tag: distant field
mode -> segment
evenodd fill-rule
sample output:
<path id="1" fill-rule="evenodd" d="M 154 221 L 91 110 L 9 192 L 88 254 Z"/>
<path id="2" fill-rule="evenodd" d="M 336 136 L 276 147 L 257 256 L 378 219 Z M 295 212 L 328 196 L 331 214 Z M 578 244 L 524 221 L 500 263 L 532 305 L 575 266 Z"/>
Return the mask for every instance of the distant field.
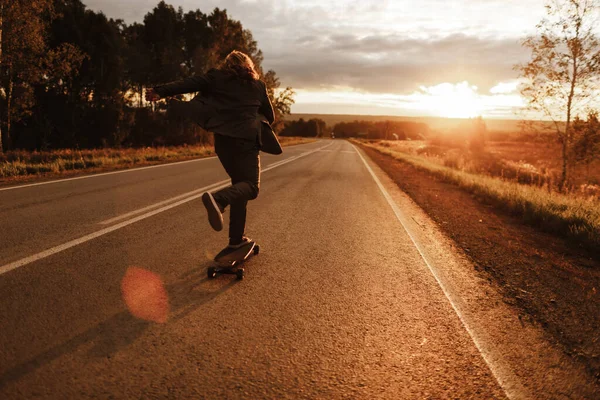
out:
<path id="1" fill-rule="evenodd" d="M 316 118 L 325 121 L 328 126 L 332 127 L 336 124 L 342 122 L 351 122 L 356 120 L 371 121 L 383 121 L 387 120 L 396 121 L 409 121 L 426 123 L 432 130 L 439 131 L 448 131 L 458 128 L 468 120 L 455 118 L 429 117 L 382 116 L 366 115 L 343 115 L 321 114 L 304 114 L 298 113 L 287 116 L 286 119 L 292 121 L 302 118 L 305 120 Z M 519 132 L 522 130 L 522 121 L 518 120 L 500 119 L 484 119 L 488 130 L 494 131 Z M 535 122 L 539 126 L 549 126 L 551 122 Z"/>

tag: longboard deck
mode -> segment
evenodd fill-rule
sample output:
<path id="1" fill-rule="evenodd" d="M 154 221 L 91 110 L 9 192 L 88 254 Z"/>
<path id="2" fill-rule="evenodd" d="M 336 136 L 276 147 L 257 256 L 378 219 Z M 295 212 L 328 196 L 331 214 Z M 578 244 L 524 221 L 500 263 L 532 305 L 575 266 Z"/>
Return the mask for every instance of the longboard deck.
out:
<path id="1" fill-rule="evenodd" d="M 240 266 L 252 255 L 258 255 L 260 247 L 254 242 L 251 242 L 241 248 L 229 251 L 226 248 L 215 257 L 215 261 L 219 266 L 208 268 L 207 273 L 209 278 L 213 278 L 218 274 L 232 274 L 236 275 L 238 279 L 243 279 L 244 275 L 244 269 Z"/>
<path id="2" fill-rule="evenodd" d="M 214 260 L 219 264 L 225 266 L 232 264 L 238 264 L 242 262 L 248 258 L 253 251 L 256 245 L 257 244 L 253 241 L 237 249 L 224 249 L 216 256 Z"/>

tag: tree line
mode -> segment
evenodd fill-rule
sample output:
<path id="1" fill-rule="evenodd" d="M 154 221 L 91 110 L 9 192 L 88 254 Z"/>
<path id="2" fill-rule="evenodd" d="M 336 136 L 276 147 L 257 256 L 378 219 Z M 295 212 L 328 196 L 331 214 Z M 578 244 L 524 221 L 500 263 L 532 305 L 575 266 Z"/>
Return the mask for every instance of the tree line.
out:
<path id="1" fill-rule="evenodd" d="M 244 51 L 254 60 L 262 79 L 266 82 L 279 122 L 282 116 L 290 113 L 294 93 L 291 88 L 279 89 L 280 83 L 275 71 L 262 69 L 263 55 L 252 35 L 240 22 L 229 17 L 226 10 L 215 8 L 210 14 L 197 10 L 185 12 L 162 1 L 144 17 L 143 22 L 128 24 L 118 19 L 107 18 L 103 13 L 90 10 L 79 0 L 0 0 L 0 151 L 17 148 L 26 149 L 85 148 L 208 143 L 210 135 L 180 115 L 169 111 L 164 102 L 154 105 L 144 102 L 144 90 L 149 87 L 203 73 L 216 66 L 232 50 Z M 284 128 L 280 121 L 275 130 Z"/>
<path id="2" fill-rule="evenodd" d="M 355 121 L 351 122 L 342 122 L 337 124 L 333 127 L 333 131 L 336 137 L 361 137 L 371 139 L 396 140 L 417 139 L 423 139 L 429 134 L 430 130 L 429 126 L 424 123 L 408 121 Z"/>
<path id="3" fill-rule="evenodd" d="M 326 122 L 318 118 L 314 118 L 307 120 L 301 118 L 298 120 L 286 121 L 280 135 L 285 136 L 328 137 L 333 134 L 336 138 L 363 137 L 361 138 L 390 140 L 423 139 L 431 132 L 428 124 L 409 121 L 369 121 L 359 120 L 337 123 L 333 127 L 327 126 Z"/>

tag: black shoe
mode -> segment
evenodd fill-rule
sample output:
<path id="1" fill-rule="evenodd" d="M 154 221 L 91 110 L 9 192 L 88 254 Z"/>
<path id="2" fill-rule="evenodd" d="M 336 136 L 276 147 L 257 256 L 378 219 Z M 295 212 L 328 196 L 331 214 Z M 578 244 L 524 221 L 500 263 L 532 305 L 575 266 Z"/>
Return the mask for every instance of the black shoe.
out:
<path id="1" fill-rule="evenodd" d="M 238 249 L 252 242 L 253 241 L 249 238 L 245 236 L 240 240 L 234 241 L 229 240 L 231 241 L 227 247 L 227 248 L 232 249 Z"/>
<path id="2" fill-rule="evenodd" d="M 216 231 L 221 231 L 223 228 L 223 219 L 222 212 L 219 206 L 211 193 L 206 192 L 202 196 L 202 200 L 204 205 L 207 210 L 209 222 L 212 228 Z"/>

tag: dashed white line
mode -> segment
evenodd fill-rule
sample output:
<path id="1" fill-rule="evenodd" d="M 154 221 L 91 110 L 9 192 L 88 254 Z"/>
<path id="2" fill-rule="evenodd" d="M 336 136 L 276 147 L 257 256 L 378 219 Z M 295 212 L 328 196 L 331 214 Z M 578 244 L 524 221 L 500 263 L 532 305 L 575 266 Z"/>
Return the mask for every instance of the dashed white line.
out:
<path id="1" fill-rule="evenodd" d="M 158 214 L 192 201 L 201 197 L 203 192 L 195 194 L 173 203 L 143 214 L 136 217 L 97 231 L 46 250 L 28 257 L 13 262 L 0 267 L 0 275 L 45 258 L 102 236 Z M 327 145 L 314 150 L 309 151 L 282 161 L 263 169 L 262 172 L 268 171 L 291 162 L 300 158 L 316 152 L 332 145 L 333 143 Z M 230 183 L 223 183 L 219 182 L 207 187 L 216 190 L 225 187 Z M 159 206 L 158 202 L 154 207 Z M 185 195 L 191 194 L 191 191 Z M 141 209 L 136 211 L 142 212 Z M 143 208 L 148 210 L 148 207 Z"/>
<path id="2" fill-rule="evenodd" d="M 101 221 L 99 225 L 109 225 L 117 221 L 122 220 L 158 207 L 196 194 L 211 190 L 217 190 L 228 185 L 229 180 L 224 180 L 177 196 L 176 196 L 154 204 L 117 216 L 107 220 Z M 308 152 L 282 160 L 272 164 L 268 167 L 261 170 L 264 172 L 293 161 L 309 153 Z"/>
<path id="3" fill-rule="evenodd" d="M 99 223 L 101 225 L 109 225 L 117 221 L 121 220 L 126 219 L 135 215 L 140 214 L 153 209 L 169 203 L 189 197 L 199 193 L 203 193 L 208 190 L 215 189 L 219 186 L 219 187 L 228 183 L 228 179 L 220 182 L 203 187 L 165 200 L 130 212 L 120 215 L 110 219 L 105 220 Z"/>

